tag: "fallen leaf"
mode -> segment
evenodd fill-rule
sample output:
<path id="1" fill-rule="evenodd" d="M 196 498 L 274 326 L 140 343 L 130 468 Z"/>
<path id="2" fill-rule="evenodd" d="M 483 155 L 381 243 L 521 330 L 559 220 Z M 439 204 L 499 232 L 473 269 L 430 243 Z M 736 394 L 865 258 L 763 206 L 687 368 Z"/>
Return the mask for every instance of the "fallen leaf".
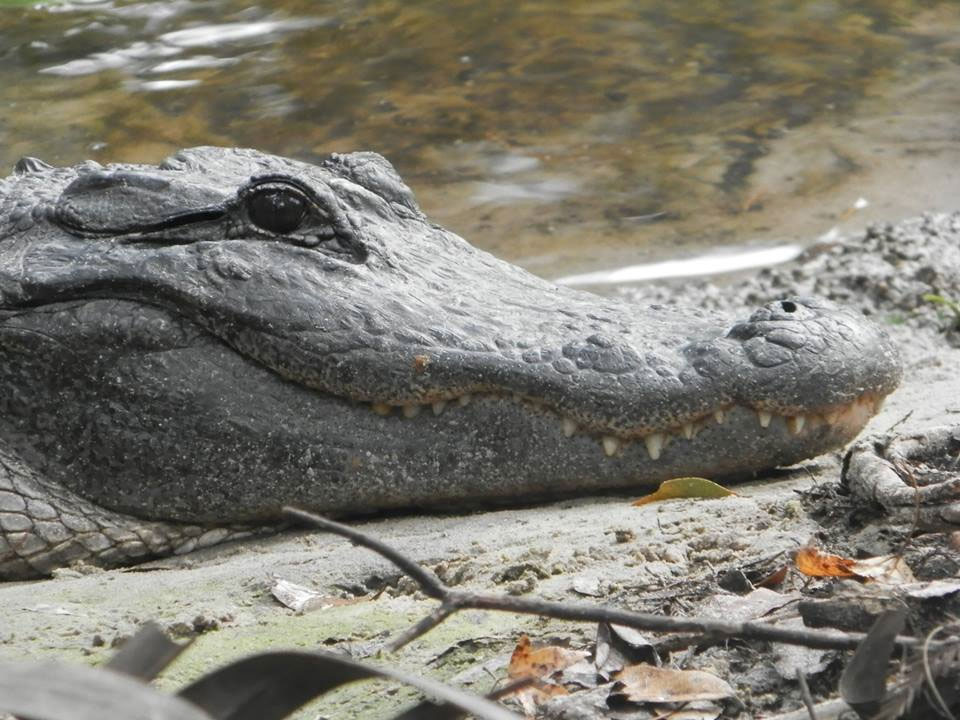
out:
<path id="1" fill-rule="evenodd" d="M 916 581 L 910 568 L 900 556 L 888 555 L 856 560 L 826 553 L 812 547 L 804 547 L 797 551 L 794 557 L 796 567 L 803 574 L 814 577 L 847 577 L 869 582 L 873 582 L 891 585 L 900 585 Z"/>
<path id="2" fill-rule="evenodd" d="M 640 506 L 669 499 L 690 498 L 720 498 L 737 494 L 722 486 L 707 479 L 698 477 L 682 477 L 664 481 L 656 491 L 633 502 L 632 506 Z"/>
<path id="3" fill-rule="evenodd" d="M 899 585 L 916 582 L 914 575 L 909 567 L 902 557 L 895 555 L 885 555 L 853 561 L 851 568 L 852 572 L 859 578 L 889 585 Z"/>
<path id="4" fill-rule="evenodd" d="M 835 656 L 834 652 L 801 646 L 778 643 L 772 643 L 770 649 L 772 657 L 772 665 L 778 675 L 787 682 L 795 682 L 797 671 L 801 670 L 805 677 L 809 678 L 822 672 Z M 795 630 L 799 632 L 803 630 L 805 626 L 802 617 L 792 617 L 778 621 L 777 626 Z"/>
<path id="5" fill-rule="evenodd" d="M 842 675 L 839 684 L 841 698 L 855 709 L 860 717 L 872 717 L 876 716 L 887 693 L 886 684 L 886 676 L 889 660 L 895 649 L 895 639 L 904 627 L 907 611 L 903 608 L 885 611 L 874 623 L 867 635 L 862 639 Z"/>
<path id="6" fill-rule="evenodd" d="M 782 584 L 786 577 L 788 572 L 789 566 L 785 564 L 761 579 L 755 581 L 754 585 L 757 587 L 770 588 Z"/>
<path id="7" fill-rule="evenodd" d="M 735 692 L 728 683 L 716 676 L 704 671 L 667 669 L 644 664 L 626 667 L 614 676 L 617 683 L 616 693 L 633 702 L 684 702 L 721 699 L 734 696 Z"/>
<path id="8" fill-rule="evenodd" d="M 522 635 L 518 641 L 510 660 L 508 668 L 508 676 L 511 680 L 530 677 L 538 679 L 546 679 L 555 673 L 578 662 L 590 654 L 584 651 L 578 651 L 558 646 L 549 646 L 538 648 L 533 648 L 528 636 Z"/>
<path id="9" fill-rule="evenodd" d="M 823 553 L 819 549 L 807 546 L 798 550 L 794 557 L 795 565 L 800 572 L 810 577 L 854 577 L 854 573 L 851 568 L 854 563 L 853 560 L 839 556 Z"/>
<path id="10" fill-rule="evenodd" d="M 759 588 L 745 595 L 716 594 L 707 598 L 701 607 L 700 612 L 705 617 L 727 620 L 733 622 L 739 622 L 755 620 L 776 610 L 795 602 L 800 598 L 799 594 L 784 594 L 764 588 Z"/>
<path id="11" fill-rule="evenodd" d="M 537 706 L 554 697 L 569 694 L 562 685 L 551 683 L 548 679 L 555 674 L 581 661 L 590 654 L 586 652 L 572 650 L 558 646 L 547 646 L 539 648 L 533 648 L 528 636 L 523 635 L 519 639 L 510 660 L 507 671 L 509 679 L 534 678 L 537 682 L 520 689 L 513 694 L 527 715 L 534 715 Z"/>
<path id="12" fill-rule="evenodd" d="M 30 607 L 25 607 L 24 610 L 31 612 L 44 613 L 48 614 L 72 616 L 77 614 L 69 609 L 44 603 L 43 603 Z"/>
<path id="13" fill-rule="evenodd" d="M 907 594 L 911 597 L 920 599 L 939 598 L 953 593 L 960 592 L 960 583 L 952 580 L 936 580 L 923 583 L 919 583 L 916 588 L 911 588 Z"/>
<path id="14" fill-rule="evenodd" d="M 311 589 L 283 579 L 276 578 L 271 587 L 271 594 L 282 604 L 298 613 L 302 613 L 317 609 L 323 609 L 332 605 L 329 598 L 325 598 L 322 594 Z"/>
<path id="15" fill-rule="evenodd" d="M 553 683 L 537 682 L 516 691 L 512 694 L 520 705 L 527 716 L 531 717 L 535 715 L 537 706 L 545 703 L 555 697 L 569 695 L 568 691 L 562 686 L 551 684 Z"/>
<path id="16" fill-rule="evenodd" d="M 596 578 L 576 578 L 572 584 L 572 590 L 578 594 L 593 597 L 602 597 L 603 594 L 600 588 L 600 581 Z"/>
<path id="17" fill-rule="evenodd" d="M 649 641 L 637 630 L 600 621 L 597 629 L 594 666 L 597 674 L 606 681 L 610 680 L 615 673 L 632 664 L 643 663 L 659 665 L 659 658 L 655 649 Z"/>

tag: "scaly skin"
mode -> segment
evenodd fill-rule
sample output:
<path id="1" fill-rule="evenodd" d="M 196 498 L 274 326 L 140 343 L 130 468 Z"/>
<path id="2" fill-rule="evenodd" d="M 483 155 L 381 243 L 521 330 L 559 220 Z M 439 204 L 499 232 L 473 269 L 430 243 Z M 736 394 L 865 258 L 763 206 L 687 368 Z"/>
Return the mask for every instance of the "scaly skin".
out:
<path id="1" fill-rule="evenodd" d="M 106 566 L 175 551 L 230 535 L 210 529 L 275 523 L 284 503 L 341 515 L 397 508 L 476 505 L 655 483 L 675 475 L 742 475 L 811 457 L 851 440 L 901 377 L 898 355 L 882 331 L 853 312 L 817 300 L 792 298 L 766 305 L 742 323 L 683 308 L 639 307 L 552 285 L 476 249 L 426 219 L 388 162 L 371 153 L 333 156 L 316 167 L 247 150 L 200 148 L 181 152 L 159 166 L 82 166 L 56 169 L 25 159 L 0 190 L 0 577 L 28 577 L 80 558 Z"/>

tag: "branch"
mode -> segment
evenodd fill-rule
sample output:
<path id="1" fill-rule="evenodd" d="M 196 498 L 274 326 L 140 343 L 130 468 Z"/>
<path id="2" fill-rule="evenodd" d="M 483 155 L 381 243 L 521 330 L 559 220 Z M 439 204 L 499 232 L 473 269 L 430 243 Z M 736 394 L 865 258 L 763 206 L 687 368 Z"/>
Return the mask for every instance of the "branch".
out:
<path id="1" fill-rule="evenodd" d="M 494 610 L 551 617 L 557 619 L 598 622 L 604 621 L 644 631 L 663 632 L 693 632 L 699 635 L 690 639 L 690 644 L 697 644 L 703 636 L 713 641 L 731 638 L 768 641 L 820 649 L 854 650 L 866 634 L 818 630 L 806 628 L 786 628 L 760 622 L 731 622 L 709 618 L 682 618 L 627 611 L 612 607 L 577 603 L 564 603 L 505 595 L 464 592 L 447 587 L 435 575 L 395 549 L 353 528 L 298 509 L 287 507 L 282 512 L 290 518 L 348 539 L 355 544 L 372 550 L 393 563 L 418 583 L 425 594 L 442 602 L 440 607 L 387 645 L 387 649 L 396 650 L 432 629 L 458 610 L 465 609 Z M 894 644 L 901 649 L 922 647 L 922 641 L 908 636 L 899 636 Z"/>
<path id="2" fill-rule="evenodd" d="M 448 590 L 435 574 L 405 556 L 398 551 L 382 542 L 348 526 L 296 508 L 284 507 L 282 512 L 289 517 L 311 526 L 327 531 L 350 540 L 353 544 L 370 549 L 394 564 L 417 583 L 425 594 L 435 599 L 443 599 Z"/>

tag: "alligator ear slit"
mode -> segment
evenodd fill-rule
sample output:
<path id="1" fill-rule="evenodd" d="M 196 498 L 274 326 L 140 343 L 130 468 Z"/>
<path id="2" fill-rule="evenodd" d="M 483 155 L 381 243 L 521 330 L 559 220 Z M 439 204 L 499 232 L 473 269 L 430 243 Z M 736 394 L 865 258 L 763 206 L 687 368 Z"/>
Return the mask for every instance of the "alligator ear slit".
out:
<path id="1" fill-rule="evenodd" d="M 14 173 L 18 175 L 22 175 L 30 173 L 41 172 L 47 170 L 53 169 L 53 166 L 37 158 L 29 156 L 24 156 L 14 165 Z"/>

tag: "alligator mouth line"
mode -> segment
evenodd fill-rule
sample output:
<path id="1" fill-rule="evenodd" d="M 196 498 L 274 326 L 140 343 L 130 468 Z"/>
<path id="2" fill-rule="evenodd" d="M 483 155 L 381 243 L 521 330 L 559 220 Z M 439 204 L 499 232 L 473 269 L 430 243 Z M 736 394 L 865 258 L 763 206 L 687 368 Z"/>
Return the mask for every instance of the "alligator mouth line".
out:
<path id="1" fill-rule="evenodd" d="M 723 425 L 735 413 L 746 415 L 752 414 L 761 429 L 776 432 L 780 425 L 790 436 L 798 436 L 824 426 L 843 435 L 854 436 L 883 405 L 884 396 L 874 393 L 866 393 L 849 403 L 831 406 L 815 412 L 788 415 L 737 404 L 727 405 L 697 419 L 651 433 L 626 435 L 616 435 L 581 426 L 577 421 L 545 405 L 521 396 L 511 398 L 525 405 L 532 411 L 551 416 L 557 420 L 559 430 L 567 439 L 576 435 L 593 437 L 598 441 L 606 457 L 620 455 L 629 445 L 642 441 L 651 460 L 658 461 L 664 448 L 675 440 L 693 441 L 699 433 L 710 425 Z M 357 406 L 366 408 L 380 416 L 401 419 L 414 419 L 427 410 L 437 417 L 449 409 L 462 408 L 477 400 L 488 399 L 502 401 L 512 396 L 489 392 L 464 394 L 451 399 L 421 404 L 394 405 L 383 403 L 356 402 Z"/>

